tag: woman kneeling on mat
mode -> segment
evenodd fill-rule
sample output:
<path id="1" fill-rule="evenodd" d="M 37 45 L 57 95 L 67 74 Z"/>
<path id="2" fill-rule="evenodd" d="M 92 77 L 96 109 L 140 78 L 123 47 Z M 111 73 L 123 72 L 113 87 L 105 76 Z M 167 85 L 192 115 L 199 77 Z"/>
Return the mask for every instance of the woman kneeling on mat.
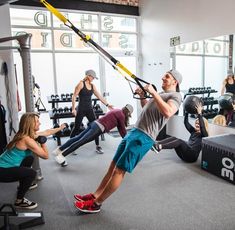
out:
<path id="1" fill-rule="evenodd" d="M 172 149 L 174 148 L 178 156 L 184 161 L 190 163 L 197 161 L 199 155 L 202 147 L 202 138 L 208 136 L 208 121 L 204 118 L 202 116 L 202 110 L 203 108 L 201 104 L 197 104 L 196 106 L 197 112 L 197 118 L 195 122 L 195 127 L 194 127 L 189 123 L 188 118 L 188 113 L 185 114 L 184 123 L 186 128 L 189 132 L 191 134 L 188 141 L 185 141 L 181 139 L 179 139 L 175 137 L 170 137 L 158 142 L 155 146 L 158 151 L 162 150 L 163 149 Z"/>
<path id="2" fill-rule="evenodd" d="M 71 138 L 64 144 L 52 152 L 56 155 L 55 159 L 62 167 L 67 166 L 67 162 L 65 158 L 68 155 L 83 145 L 93 140 L 103 133 L 108 132 L 112 129 L 116 127 L 117 127 L 118 130 L 122 138 L 126 135 L 126 127 L 128 126 L 129 122 L 129 118 L 131 115 L 133 111 L 133 107 L 129 104 L 128 104 L 121 109 L 113 109 L 100 118 L 90 123 L 86 129 L 76 136 L 72 138 Z"/>
<path id="3" fill-rule="evenodd" d="M 46 137 L 40 136 L 36 133 L 39 129 L 40 124 L 39 119 L 39 115 L 36 113 L 26 113 L 21 116 L 19 126 L 19 130 L 14 137 L 12 141 L 8 144 L 4 153 L 0 157 L 0 182 L 14 182 L 19 181 L 19 185 L 17 191 L 17 197 L 15 203 L 15 207 L 20 208 L 28 209 L 32 209 L 37 207 L 37 203 L 28 200 L 24 197 L 26 193 L 31 187 L 36 175 L 36 171 L 31 168 L 34 158 L 33 153 L 40 157 L 44 159 L 48 159 L 48 151 L 45 143 L 46 141 Z"/>

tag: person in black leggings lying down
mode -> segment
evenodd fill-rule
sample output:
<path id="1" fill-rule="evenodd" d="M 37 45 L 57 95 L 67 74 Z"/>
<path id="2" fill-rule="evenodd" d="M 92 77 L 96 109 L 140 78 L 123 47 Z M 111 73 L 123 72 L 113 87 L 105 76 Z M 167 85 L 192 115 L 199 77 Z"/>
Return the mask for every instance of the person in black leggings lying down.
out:
<path id="1" fill-rule="evenodd" d="M 188 118 L 188 113 L 185 114 L 184 120 L 184 124 L 187 130 L 189 131 L 190 135 L 190 136 L 187 142 L 181 139 L 174 137 L 173 136 L 157 142 L 154 147 L 159 151 L 163 149 L 175 149 L 177 155 L 184 161 L 190 163 L 197 161 L 199 155 L 202 148 L 202 138 L 208 136 L 208 121 L 204 118 L 202 116 L 202 105 L 198 104 L 196 107 L 197 111 L 197 118 L 195 121 L 195 127 L 194 127 L 189 123 Z"/>

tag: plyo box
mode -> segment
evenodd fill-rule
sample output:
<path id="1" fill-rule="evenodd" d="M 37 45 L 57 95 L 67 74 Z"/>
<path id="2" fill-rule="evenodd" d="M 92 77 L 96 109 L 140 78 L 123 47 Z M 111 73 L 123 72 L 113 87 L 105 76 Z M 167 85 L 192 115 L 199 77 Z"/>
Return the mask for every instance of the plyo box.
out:
<path id="1" fill-rule="evenodd" d="M 209 137 L 203 138 L 202 143 L 202 149 L 201 168 L 219 177 L 220 177 L 229 182 L 235 184 L 235 135 L 233 134 L 226 134 L 224 135 L 220 135 L 212 137 Z"/>

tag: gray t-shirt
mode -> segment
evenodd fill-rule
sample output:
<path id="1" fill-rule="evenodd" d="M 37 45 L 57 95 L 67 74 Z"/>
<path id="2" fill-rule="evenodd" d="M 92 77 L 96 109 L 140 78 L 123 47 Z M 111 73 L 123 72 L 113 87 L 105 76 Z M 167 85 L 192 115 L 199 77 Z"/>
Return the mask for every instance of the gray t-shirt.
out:
<path id="1" fill-rule="evenodd" d="M 158 135 L 161 130 L 165 125 L 169 119 L 162 115 L 158 109 L 154 99 L 150 99 L 145 105 L 135 125 L 135 128 L 139 129 L 145 133 L 149 136 L 155 141 Z M 169 92 L 163 92 L 159 93 L 162 99 L 166 102 L 170 100 L 173 101 L 177 108 L 179 108 L 182 100 L 181 94 L 178 92 L 173 91 Z"/>

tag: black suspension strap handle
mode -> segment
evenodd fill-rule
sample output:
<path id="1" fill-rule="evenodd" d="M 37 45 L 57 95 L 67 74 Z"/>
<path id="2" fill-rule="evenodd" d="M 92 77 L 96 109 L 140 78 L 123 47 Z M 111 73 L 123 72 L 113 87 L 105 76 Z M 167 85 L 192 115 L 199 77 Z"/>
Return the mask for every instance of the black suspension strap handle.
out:
<path id="1" fill-rule="evenodd" d="M 119 70 L 119 69 L 124 72 L 130 77 L 134 79 L 137 85 L 143 90 L 144 94 L 144 98 L 149 98 L 151 97 L 147 91 L 146 93 L 146 91 L 141 83 L 149 84 L 149 83 L 141 79 L 136 76 L 123 65 L 105 50 L 100 46 L 93 40 L 92 40 L 90 36 L 85 34 L 80 30 L 72 24 L 72 22 L 63 15 L 56 9 L 46 1 L 44 0 L 34 0 L 41 3 L 53 14 L 60 20 L 64 23 L 64 25 L 70 28 L 71 29 L 86 43 L 103 57 L 106 61 L 113 66 L 115 70 Z"/>

